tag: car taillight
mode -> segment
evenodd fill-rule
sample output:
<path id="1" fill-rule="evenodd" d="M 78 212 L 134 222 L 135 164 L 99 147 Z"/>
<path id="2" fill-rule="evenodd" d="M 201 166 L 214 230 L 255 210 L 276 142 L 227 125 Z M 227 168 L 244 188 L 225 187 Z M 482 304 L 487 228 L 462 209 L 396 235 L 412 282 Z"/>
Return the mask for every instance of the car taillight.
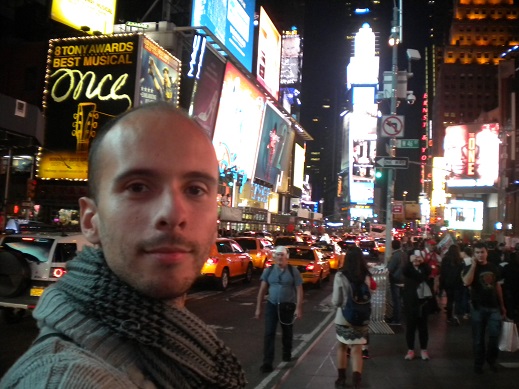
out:
<path id="1" fill-rule="evenodd" d="M 273 264 L 274 263 L 270 260 L 267 260 L 265 263 L 265 267 L 267 268 L 272 266 Z"/>
<path id="2" fill-rule="evenodd" d="M 67 273 L 66 269 L 61 267 L 58 267 L 53 269 L 52 274 L 54 278 L 60 278 Z"/>
<path id="3" fill-rule="evenodd" d="M 211 265 L 217 264 L 219 259 L 215 257 L 211 257 L 206 260 L 206 264 Z"/>
<path id="4" fill-rule="evenodd" d="M 309 263 L 306 267 L 306 270 L 309 271 L 313 271 L 315 267 L 315 266 L 312 262 L 310 265 Z"/>

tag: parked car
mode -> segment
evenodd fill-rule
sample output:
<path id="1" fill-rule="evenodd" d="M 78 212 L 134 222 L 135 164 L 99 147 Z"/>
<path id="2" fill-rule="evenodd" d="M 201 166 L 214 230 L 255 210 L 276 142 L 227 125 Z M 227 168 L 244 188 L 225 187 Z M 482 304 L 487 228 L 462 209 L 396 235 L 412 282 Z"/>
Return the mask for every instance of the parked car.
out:
<path id="1" fill-rule="evenodd" d="M 274 248 L 273 244 L 268 240 L 264 238 L 258 237 L 251 237 L 248 236 L 244 237 L 237 237 L 233 239 L 247 252 L 252 256 L 253 266 L 257 269 L 262 269 L 265 267 L 265 263 L 268 259 L 272 258 L 272 251 Z"/>
<path id="2" fill-rule="evenodd" d="M 323 280 L 329 280 L 330 274 L 330 265 L 328 260 L 324 256 L 322 252 L 319 248 L 307 246 L 287 246 L 289 253 L 288 263 L 296 268 L 300 272 L 303 279 L 303 283 L 310 283 L 317 287 L 321 287 Z"/>
<path id="3" fill-rule="evenodd" d="M 320 241 L 313 244 L 312 246 L 320 249 L 324 256 L 328 260 L 330 264 L 330 268 L 333 270 L 337 270 L 342 267 L 344 263 L 344 259 L 345 255 L 342 250 L 338 244 L 332 241 L 331 243 L 327 243 L 323 241 Z"/>
<path id="4" fill-rule="evenodd" d="M 368 261 L 374 262 L 378 262 L 379 260 L 379 256 L 380 252 L 379 250 L 378 243 L 374 240 L 362 240 L 358 242 L 358 247 L 362 250 L 363 254 Z"/>
<path id="5" fill-rule="evenodd" d="M 219 289 L 223 290 L 227 289 L 231 280 L 236 280 L 240 279 L 247 283 L 251 281 L 253 270 L 253 263 L 251 255 L 245 252 L 243 249 L 235 240 L 227 238 L 218 238 L 212 247 L 208 258 L 201 269 L 200 280 L 208 280 L 214 282 Z"/>
<path id="6" fill-rule="evenodd" d="M 82 234 L 63 235 L 58 233 L 23 234 L 7 235 L 0 237 L 0 305 L 5 319 L 10 322 L 14 322 L 23 317 L 26 311 L 34 308 L 45 289 L 54 283 L 66 273 L 67 262 L 75 257 L 77 252 L 85 246 L 90 244 Z"/>

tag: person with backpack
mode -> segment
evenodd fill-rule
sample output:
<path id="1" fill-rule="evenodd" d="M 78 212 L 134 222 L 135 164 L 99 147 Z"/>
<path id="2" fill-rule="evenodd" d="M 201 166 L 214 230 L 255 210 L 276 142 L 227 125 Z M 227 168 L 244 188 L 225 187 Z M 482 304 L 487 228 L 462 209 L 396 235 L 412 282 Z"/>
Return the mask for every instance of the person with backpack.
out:
<path id="1" fill-rule="evenodd" d="M 418 330 L 419 341 L 421 352 L 421 359 L 425 361 L 429 360 L 429 355 L 427 349 L 429 337 L 428 332 L 428 318 L 431 308 L 430 302 L 433 297 L 433 292 L 430 287 L 428 282 L 431 272 L 430 266 L 425 262 L 421 250 L 417 250 L 410 256 L 410 260 L 406 265 L 403 272 L 404 276 L 403 301 L 406 320 L 406 339 L 408 350 L 405 359 L 410 360 L 414 359 L 415 355 L 414 349 L 415 345 L 415 335 Z"/>
<path id="2" fill-rule="evenodd" d="M 278 322 L 281 324 L 282 334 L 282 358 L 284 362 L 290 362 L 292 357 L 293 324 L 295 320 L 302 318 L 303 289 L 302 286 L 303 282 L 302 277 L 299 271 L 288 264 L 289 252 L 287 248 L 283 246 L 277 246 L 273 254 L 274 264 L 264 270 L 260 278 L 261 283 L 257 298 L 257 302 L 255 314 L 256 320 L 260 317 L 265 296 L 268 291 L 268 297 L 265 306 L 265 321 L 264 350 L 263 363 L 260 368 L 261 373 L 272 372 L 275 350 L 275 339 Z"/>
<path id="3" fill-rule="evenodd" d="M 335 382 L 335 388 L 346 388 L 346 374 L 348 363 L 348 347 L 351 351 L 352 380 L 354 388 L 360 388 L 363 367 L 362 348 L 367 342 L 369 331 L 368 327 L 371 313 L 371 290 L 376 290 L 376 284 L 369 271 L 361 249 L 353 246 L 347 253 L 344 265 L 335 277 L 332 298 L 332 305 L 338 308 L 335 319 L 336 335 L 338 340 L 337 357 L 338 378 Z"/>

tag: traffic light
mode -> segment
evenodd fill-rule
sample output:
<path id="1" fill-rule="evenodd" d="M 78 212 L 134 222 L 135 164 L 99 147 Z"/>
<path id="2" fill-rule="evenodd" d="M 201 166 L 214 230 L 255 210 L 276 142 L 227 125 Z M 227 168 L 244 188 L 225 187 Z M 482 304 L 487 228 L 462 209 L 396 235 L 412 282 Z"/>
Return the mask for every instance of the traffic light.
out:
<path id="1" fill-rule="evenodd" d="M 381 179 L 383 176 L 382 171 L 380 169 L 376 169 L 375 172 L 375 179 Z"/>
<path id="2" fill-rule="evenodd" d="M 37 180 L 33 178 L 29 178 L 27 181 L 27 198 L 31 200 L 33 200 L 35 199 L 37 183 Z"/>

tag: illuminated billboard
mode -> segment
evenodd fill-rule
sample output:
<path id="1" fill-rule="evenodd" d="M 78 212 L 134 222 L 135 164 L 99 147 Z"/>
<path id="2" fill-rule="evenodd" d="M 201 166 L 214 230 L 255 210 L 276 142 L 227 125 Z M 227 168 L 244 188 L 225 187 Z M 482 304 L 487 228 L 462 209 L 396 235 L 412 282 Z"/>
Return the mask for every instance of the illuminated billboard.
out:
<path id="1" fill-rule="evenodd" d="M 250 81 L 228 61 L 226 67 L 213 139 L 213 143 L 215 148 L 221 169 L 235 167 L 240 173 L 245 175 L 249 178 L 252 177 L 259 138 L 259 134 L 265 108 L 265 97 Z"/>
<path id="2" fill-rule="evenodd" d="M 270 104 L 266 105 L 265 113 L 258 151 L 258 156 L 256 162 L 255 177 L 271 184 L 275 185 L 281 177 L 285 176 L 288 168 L 288 159 L 286 156 L 290 154 L 292 145 L 288 142 L 294 137 L 290 137 L 291 128 L 290 127 L 290 122 L 286 120 L 282 114 Z"/>
<path id="3" fill-rule="evenodd" d="M 45 134 L 45 147 L 40 157 L 37 174 L 40 178 L 51 179 L 87 180 L 87 159 L 91 141 L 96 135 L 97 129 L 109 120 L 143 101 L 162 99 L 170 101 L 177 106 L 177 95 L 168 96 L 159 79 L 158 90 L 153 81 L 146 88 L 143 81 L 150 76 L 150 57 L 160 69 L 167 67 L 170 75 L 179 72 L 179 62 L 141 34 L 120 34 L 122 35 L 57 39 L 50 41 L 48 53 L 44 98 Z M 178 80 L 172 86 L 171 91 L 178 91 Z"/>
<path id="4" fill-rule="evenodd" d="M 280 71 L 281 49 L 281 36 L 266 12 L 263 7 L 260 7 L 260 15 L 258 41 L 258 49 L 256 71 L 258 81 L 263 86 L 277 99 L 279 98 L 279 85 Z"/>
<path id="5" fill-rule="evenodd" d="M 282 38 L 281 60 L 280 73 L 280 85 L 292 85 L 301 82 L 301 60 L 302 56 L 301 47 L 301 39 L 296 29 L 295 31 L 285 32 Z"/>
<path id="6" fill-rule="evenodd" d="M 51 19 L 69 26 L 75 29 L 84 31 L 91 34 L 95 31 L 104 34 L 109 34 L 113 33 L 114 18 L 117 0 L 53 0 L 51 7 Z"/>
<path id="7" fill-rule="evenodd" d="M 444 217 L 445 221 L 448 221 L 449 227 L 456 230 L 475 230 L 479 231 L 483 230 L 483 221 L 484 205 L 482 201 L 452 200 L 450 203 L 445 205 Z"/>
<path id="8" fill-rule="evenodd" d="M 254 24 L 255 0 L 193 0 L 192 5 L 192 13 L 191 26 L 195 27 L 204 26 L 208 28 L 225 46 L 248 71 L 252 73 L 252 65 L 254 37 Z"/>
<path id="9" fill-rule="evenodd" d="M 293 186 L 302 189 L 304 185 L 304 178 L 305 156 L 305 151 L 304 147 L 300 146 L 299 144 L 295 143 L 294 152 L 293 176 Z"/>
<path id="10" fill-rule="evenodd" d="M 499 125 L 496 123 L 488 124 L 477 124 L 450 126 L 446 128 L 444 143 L 444 156 L 446 175 L 446 182 L 448 187 L 492 187 L 496 182 L 498 177 L 499 155 Z"/>

